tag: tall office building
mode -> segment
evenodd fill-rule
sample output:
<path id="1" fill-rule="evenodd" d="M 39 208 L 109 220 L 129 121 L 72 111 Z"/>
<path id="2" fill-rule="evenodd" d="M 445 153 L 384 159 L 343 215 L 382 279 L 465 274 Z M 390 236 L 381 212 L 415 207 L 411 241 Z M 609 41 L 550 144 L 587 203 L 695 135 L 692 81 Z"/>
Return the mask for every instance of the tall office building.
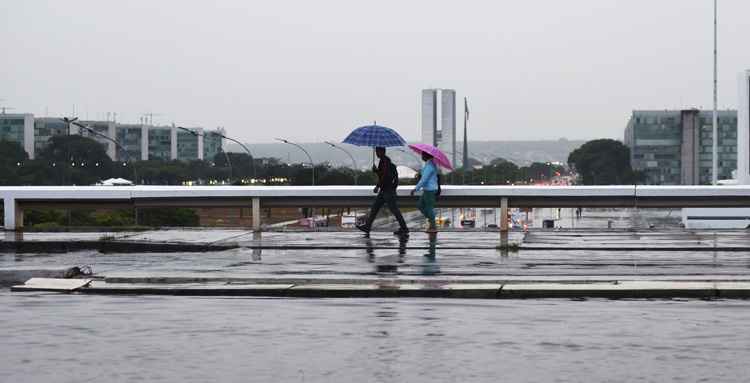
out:
<path id="1" fill-rule="evenodd" d="M 456 136 L 456 94 L 455 90 L 449 89 L 426 89 L 422 91 L 422 142 L 438 147 L 445 152 L 455 166 L 457 157 Z M 438 97 L 440 101 L 438 104 Z"/>
<path id="2" fill-rule="evenodd" d="M 29 158 L 33 159 L 35 155 L 34 138 L 34 119 L 32 114 L 10 114 L 2 113 L 0 116 L 0 140 L 18 142 L 28 154 Z"/>
<path id="3" fill-rule="evenodd" d="M 633 112 L 625 130 L 624 144 L 630 148 L 630 161 L 632 169 L 645 172 L 647 184 L 662 185 L 689 185 L 710 184 L 712 180 L 713 143 L 712 130 L 712 112 L 693 109 L 686 110 L 664 110 L 660 111 L 638 110 Z M 719 111 L 718 164 L 719 170 L 718 179 L 729 179 L 737 166 L 737 112 L 731 110 Z"/>
<path id="4" fill-rule="evenodd" d="M 437 146 L 437 134 L 438 130 L 437 121 L 437 90 L 433 89 L 423 89 L 422 94 L 422 143 Z"/>

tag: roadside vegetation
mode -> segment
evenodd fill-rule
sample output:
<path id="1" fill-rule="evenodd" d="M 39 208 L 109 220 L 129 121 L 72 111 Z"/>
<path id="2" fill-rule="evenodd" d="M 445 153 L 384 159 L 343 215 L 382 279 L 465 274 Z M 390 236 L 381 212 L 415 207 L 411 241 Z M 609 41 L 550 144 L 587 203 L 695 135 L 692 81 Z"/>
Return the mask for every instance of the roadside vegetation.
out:
<path id="1" fill-rule="evenodd" d="M 630 149 L 619 141 L 608 139 L 600 139 L 587 142 L 569 154 L 568 160 L 569 166 L 577 171 L 579 183 L 585 185 L 613 185 L 636 184 L 642 183 L 644 179 L 643 174 L 632 170 L 630 160 Z"/>

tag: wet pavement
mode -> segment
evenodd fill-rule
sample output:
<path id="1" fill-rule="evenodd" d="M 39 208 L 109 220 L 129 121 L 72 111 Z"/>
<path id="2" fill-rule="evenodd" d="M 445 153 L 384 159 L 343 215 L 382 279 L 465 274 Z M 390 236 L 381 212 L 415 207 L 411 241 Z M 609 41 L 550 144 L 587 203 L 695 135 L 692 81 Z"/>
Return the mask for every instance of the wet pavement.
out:
<path id="1" fill-rule="evenodd" d="M 166 230 L 132 233 L 24 233 L 26 241 L 114 240 L 152 243 L 237 244 L 235 248 L 216 251 L 189 252 L 107 253 L 92 250 L 57 253 L 0 253 L 0 271 L 58 270 L 73 266 L 90 266 L 95 274 L 90 289 L 101 288 L 105 295 L 17 292 L 0 287 L 0 319 L 6 332 L 0 344 L 0 381 L 108 382 L 299 381 L 309 382 L 392 381 L 426 382 L 459 381 L 578 382 L 582 381 L 743 382 L 750 373 L 744 358 L 750 357 L 750 339 L 745 332 L 750 315 L 749 300 L 725 299 L 718 292 L 750 292 L 750 251 L 742 250 L 749 242 L 746 231 L 687 231 L 673 226 L 653 229 L 638 225 L 625 229 L 583 228 L 510 233 L 510 241 L 519 244 L 517 251 L 498 250 L 499 233 L 479 231 L 443 231 L 433 237 L 415 230 L 406 242 L 385 231 L 373 232 L 368 239 L 358 232 L 252 232 L 245 230 Z M 414 293 L 427 291 L 445 299 L 434 299 Z M 607 300 L 590 296 L 650 298 Z M 117 296 L 106 294 L 106 289 L 121 289 Z M 264 290 L 275 298 L 231 295 L 264 295 Z M 169 291 L 188 296 L 161 296 Z M 606 295 L 629 290 L 631 295 Z M 495 300 L 504 296 L 508 298 L 547 298 Z M 222 297 L 205 297 L 213 291 Z"/>
<path id="2" fill-rule="evenodd" d="M 498 233 L 476 232 L 441 232 L 432 239 L 426 233 L 413 233 L 406 241 L 384 232 L 375 232 L 368 238 L 356 232 L 330 232 L 264 233 L 260 235 L 241 231 L 215 231 L 189 237 L 198 242 L 208 238 L 239 243 L 239 247 L 222 251 L 175 253 L 101 253 L 97 251 L 83 251 L 60 254 L 0 254 L 0 269 L 90 266 L 97 275 L 109 278 L 156 276 L 160 277 L 243 278 L 254 280 L 326 279 L 349 280 L 386 278 L 399 279 L 441 278 L 446 280 L 489 281 L 522 279 L 529 280 L 640 278 L 677 278 L 742 280 L 750 277 L 750 251 L 726 251 L 723 246 L 745 245 L 749 237 L 743 232 L 709 233 L 683 232 L 549 232 L 513 233 L 511 239 L 522 244 L 518 251 L 502 251 L 497 249 Z M 589 246 L 586 250 L 565 250 L 565 243 L 575 242 L 577 246 Z M 704 246 L 705 250 L 676 251 L 679 246 Z M 632 244 L 654 246 L 649 251 L 627 249 Z M 524 248 L 528 243 L 546 245 L 544 249 Z M 602 243 L 619 251 L 597 249 Z M 139 233 L 139 240 L 149 238 L 147 233 Z M 175 238 L 168 232 L 163 232 L 162 237 Z M 668 245 L 672 250 L 662 251 Z"/>
<path id="3" fill-rule="evenodd" d="M 514 230 L 509 233 L 509 248 L 500 248 L 500 234 L 495 230 L 474 229 L 470 230 L 448 229 L 432 235 L 414 229 L 408 238 L 391 235 L 387 225 L 367 236 L 358 231 L 278 231 L 256 232 L 240 229 L 172 229 L 118 233 L 6 233 L 5 237 L 37 243 L 88 241 L 140 245 L 135 251 L 107 251 L 85 250 L 62 253 L 42 252 L 25 253 L 0 252 L 0 272 L 40 270 L 45 275 L 64 268 L 88 266 L 93 270 L 97 286 L 105 291 L 101 283 L 142 285 L 147 284 L 290 284 L 297 288 L 302 284 L 325 286 L 336 284 L 342 289 L 365 289 L 364 285 L 396 285 L 403 291 L 438 285 L 437 294 L 445 293 L 440 284 L 508 284 L 563 283 L 684 282 L 750 282 L 750 235 L 744 230 L 706 231 L 681 229 L 673 223 L 662 228 L 650 228 L 656 221 L 667 222 L 671 212 L 655 211 L 632 214 L 592 211 L 579 223 L 594 226 L 604 218 L 629 222 L 635 227 L 608 229 L 595 228 Z M 179 251 L 180 246 L 205 245 L 199 250 Z M 722 296 L 716 286 L 707 289 L 707 296 Z M 166 243 L 178 246 L 165 253 L 158 246 Z M 611 291 L 611 286 L 601 285 L 600 291 Z M 484 296 L 495 296 L 491 286 Z M 185 286 L 186 292 L 195 291 L 194 287 Z"/>
<path id="4" fill-rule="evenodd" d="M 11 294 L 0 290 L 0 321 L 4 326 L 0 363 L 0 382 L 206 382 L 419 382 L 746 382 L 750 371 L 746 358 L 750 357 L 750 335 L 746 330 L 750 315 L 750 301 L 657 300 L 585 300 L 516 300 L 512 301 L 412 299 L 290 299 L 64 295 L 44 293 Z"/>

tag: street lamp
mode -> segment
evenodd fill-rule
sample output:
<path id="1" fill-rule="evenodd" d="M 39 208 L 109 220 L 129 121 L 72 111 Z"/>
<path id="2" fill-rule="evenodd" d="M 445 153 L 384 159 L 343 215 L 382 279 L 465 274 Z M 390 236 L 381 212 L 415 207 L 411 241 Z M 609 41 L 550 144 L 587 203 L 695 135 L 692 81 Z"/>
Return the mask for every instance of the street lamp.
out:
<path id="1" fill-rule="evenodd" d="M 252 177 L 255 178 L 256 176 L 256 170 L 254 162 L 254 158 L 251 152 L 246 145 L 239 141 L 230 137 L 228 137 L 218 132 L 212 131 L 211 134 L 218 136 L 222 138 L 233 142 L 241 146 L 249 156 L 252 169 Z M 192 135 L 200 136 L 199 134 L 188 129 L 181 127 L 176 127 L 179 129 L 190 132 Z"/>
<path id="2" fill-rule="evenodd" d="M 353 168 L 354 180 L 355 185 L 358 185 L 357 179 L 358 177 L 358 167 L 355 159 L 353 155 L 348 151 L 342 147 L 334 144 L 334 143 L 328 141 L 324 141 L 325 143 L 346 153 L 351 159 L 353 164 Z"/>
<path id="3" fill-rule="evenodd" d="M 64 116 L 61 120 L 66 124 L 66 130 L 67 128 L 66 136 L 70 137 L 71 133 L 71 124 L 78 120 L 78 117 L 69 118 Z M 65 154 L 66 158 L 65 160 L 67 161 L 71 160 L 70 149 L 70 142 L 66 142 L 65 148 L 66 152 Z M 61 183 L 65 185 L 66 172 L 66 168 L 63 168 L 61 172 Z"/>
<path id="4" fill-rule="evenodd" d="M 301 146 L 300 145 L 282 138 L 275 138 L 276 140 L 296 147 L 303 151 L 307 156 L 309 160 L 311 165 L 312 175 L 312 186 L 316 185 L 315 184 L 315 168 L 314 170 L 315 165 L 308 151 L 306 150 Z"/>
<path id="5" fill-rule="evenodd" d="M 250 159 L 252 170 L 252 176 L 254 180 L 256 177 L 256 171 L 254 159 L 251 152 L 247 147 L 246 145 L 239 141 L 235 139 L 226 136 L 220 133 L 216 132 L 211 132 L 211 133 L 220 137 L 238 144 L 239 145 L 245 150 L 248 155 Z"/>
<path id="6" fill-rule="evenodd" d="M 126 157 L 126 162 L 130 162 L 131 158 L 126 148 L 122 145 L 116 140 L 95 130 L 74 121 L 69 121 L 80 128 L 85 130 L 92 134 L 105 139 L 114 143 L 116 147 L 124 153 Z M 134 183 L 137 184 L 138 182 L 137 170 L 136 167 L 135 162 L 133 162 L 133 171 Z M 122 165 L 125 166 L 125 164 Z"/>

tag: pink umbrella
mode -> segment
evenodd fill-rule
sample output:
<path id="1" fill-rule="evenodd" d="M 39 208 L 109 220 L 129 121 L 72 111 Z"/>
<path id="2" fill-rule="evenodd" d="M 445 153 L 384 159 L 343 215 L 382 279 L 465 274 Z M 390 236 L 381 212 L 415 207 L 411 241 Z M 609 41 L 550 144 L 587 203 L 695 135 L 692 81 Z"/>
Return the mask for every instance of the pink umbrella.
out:
<path id="1" fill-rule="evenodd" d="M 439 149 L 431 145 L 425 144 L 412 144 L 408 145 L 412 150 L 420 154 L 422 153 L 426 153 L 432 156 L 435 163 L 440 166 L 449 170 L 453 170 L 453 167 L 450 162 L 446 155 Z"/>

